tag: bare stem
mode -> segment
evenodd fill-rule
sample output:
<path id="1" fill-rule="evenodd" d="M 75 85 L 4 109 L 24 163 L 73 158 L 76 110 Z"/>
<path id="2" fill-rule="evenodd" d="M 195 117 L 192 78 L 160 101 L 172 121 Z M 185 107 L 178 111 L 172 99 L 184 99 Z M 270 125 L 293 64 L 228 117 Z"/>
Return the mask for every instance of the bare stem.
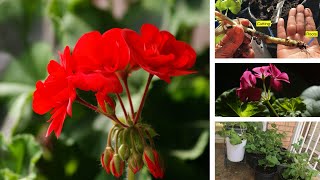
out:
<path id="1" fill-rule="evenodd" d="M 153 77 L 152 73 L 151 75 L 150 73 L 149 75 L 146 86 L 144 92 L 143 96 L 142 97 L 140 105 L 137 113 L 135 117 L 133 122 L 135 123 L 133 124 L 136 124 L 139 118 L 144 105 L 147 94 L 149 87 L 150 84 Z"/>
<path id="2" fill-rule="evenodd" d="M 119 101 L 125 116 L 126 121 L 128 119 L 128 115 L 124 105 L 122 99 L 118 93 L 116 93 L 116 95 Z"/>
<path id="3" fill-rule="evenodd" d="M 124 127 L 128 127 L 128 126 L 122 123 L 116 116 L 117 115 L 111 115 L 107 114 L 104 112 L 100 110 L 100 109 L 84 100 L 78 96 L 77 95 L 76 100 L 77 102 L 89 108 L 106 116 L 117 123 Z"/>
<path id="4" fill-rule="evenodd" d="M 75 98 L 76 102 L 79 102 L 77 103 L 81 104 L 89 108 L 90 109 L 94 110 L 95 111 L 99 111 L 97 107 L 89 103 L 81 98 L 82 97 L 76 96 L 76 100 Z"/>
<path id="5" fill-rule="evenodd" d="M 130 106 L 131 113 L 132 115 L 132 119 L 134 119 L 134 110 L 131 96 L 130 91 L 128 85 L 128 80 L 127 80 L 128 78 L 126 77 L 124 78 L 123 79 L 123 80 L 126 92 Z"/>

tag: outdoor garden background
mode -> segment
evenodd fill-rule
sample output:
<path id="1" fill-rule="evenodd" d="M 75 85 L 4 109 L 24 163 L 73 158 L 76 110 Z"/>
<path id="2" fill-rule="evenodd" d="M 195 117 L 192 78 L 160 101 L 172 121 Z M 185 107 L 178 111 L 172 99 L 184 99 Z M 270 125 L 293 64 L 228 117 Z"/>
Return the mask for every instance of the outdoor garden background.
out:
<path id="1" fill-rule="evenodd" d="M 40 179 L 115 179 L 112 175 L 108 175 L 101 166 L 99 158 L 105 147 L 108 131 L 112 125 L 111 121 L 76 103 L 73 106 L 73 117 L 66 119 L 61 135 L 59 139 L 52 135 L 45 139 L 45 134 L 48 124 L 49 115 L 41 116 L 33 113 L 31 105 L 35 82 L 46 77 L 46 67 L 50 59 L 57 59 L 58 51 L 62 52 L 64 46 L 68 45 L 73 47 L 79 37 L 86 32 L 96 30 L 103 32 L 113 27 L 128 28 L 138 31 L 143 23 L 152 23 L 161 29 L 170 31 L 179 40 L 188 42 L 197 51 L 197 59 L 195 67 L 197 74 L 174 78 L 170 84 L 156 79 L 152 83 L 142 116 L 144 122 L 151 124 L 160 136 L 155 138 L 156 146 L 165 161 L 165 174 L 164 179 L 209 179 L 209 0 L 165 0 L 161 1 L 147 0 L 0 0 L 0 125 L 1 129 L 0 142 L 0 179 L 18 179 L 24 177 Z M 137 71 L 134 79 L 129 79 L 130 88 L 133 94 L 134 104 L 138 103 L 148 73 Z M 141 180 L 153 179 L 145 167 L 136 177 Z M 94 96 L 90 97 L 91 101 L 94 102 Z"/>

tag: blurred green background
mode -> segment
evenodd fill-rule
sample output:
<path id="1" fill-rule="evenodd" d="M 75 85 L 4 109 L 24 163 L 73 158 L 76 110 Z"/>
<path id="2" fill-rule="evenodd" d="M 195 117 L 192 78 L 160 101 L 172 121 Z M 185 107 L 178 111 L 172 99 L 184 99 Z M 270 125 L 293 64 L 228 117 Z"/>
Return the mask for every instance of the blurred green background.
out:
<path id="1" fill-rule="evenodd" d="M 50 137 L 45 138 L 45 133 L 49 124 L 45 121 L 49 119 L 49 114 L 42 116 L 33 113 L 31 106 L 33 93 L 36 81 L 45 79 L 47 75 L 46 67 L 49 60 L 58 58 L 58 51 L 62 51 L 66 45 L 73 47 L 77 40 L 83 33 L 93 30 L 102 32 L 115 27 L 128 28 L 138 31 L 143 23 L 151 23 L 174 34 L 177 39 L 190 43 L 195 49 L 197 53 L 197 61 L 194 68 L 198 73 L 182 77 L 173 78 L 172 82 L 168 84 L 155 78 L 150 89 L 142 115 L 143 122 L 150 124 L 160 135 L 155 138 L 156 147 L 164 159 L 166 171 L 164 179 L 196 179 L 200 180 L 209 179 L 209 0 L 31 0 L 0 0 L 0 129 L 0 179 L 12 180 L 17 179 L 82 179 L 86 180 L 115 179 L 114 177 L 105 173 L 100 164 L 100 156 L 106 145 L 107 134 L 112 125 L 111 121 L 76 103 L 73 104 L 73 117 L 65 120 L 61 136 L 58 140 L 52 133 Z M 147 76 L 144 71 L 137 71 L 128 79 L 133 96 L 134 105 L 138 106 Z M 143 180 L 153 179 L 145 168 L 136 175 L 136 179 Z M 95 104 L 94 96 L 89 93 L 83 94 L 84 98 Z"/>

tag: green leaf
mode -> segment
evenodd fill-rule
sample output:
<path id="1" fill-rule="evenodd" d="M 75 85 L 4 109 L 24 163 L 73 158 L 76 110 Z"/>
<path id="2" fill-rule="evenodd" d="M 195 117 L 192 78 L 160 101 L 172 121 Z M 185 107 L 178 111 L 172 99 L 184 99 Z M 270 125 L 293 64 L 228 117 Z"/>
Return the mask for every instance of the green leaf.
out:
<path id="1" fill-rule="evenodd" d="M 220 11 L 228 10 L 226 9 L 229 7 L 226 7 L 226 1 L 221 0 L 217 0 L 215 4 L 215 7 Z"/>
<path id="2" fill-rule="evenodd" d="M 267 157 L 266 155 L 266 160 L 267 160 L 269 164 L 268 163 L 269 167 L 273 167 L 278 164 L 280 164 L 280 163 L 277 158 L 278 157 L 274 156 L 268 155 Z"/>
<path id="3" fill-rule="evenodd" d="M 34 90 L 34 86 L 24 84 L 20 83 L 3 82 L 1 83 L 0 84 L 0 97 L 15 96 L 16 96 L 22 93 L 30 92 Z"/>
<path id="4" fill-rule="evenodd" d="M 241 102 L 241 101 L 236 94 L 236 88 L 226 91 L 217 98 L 215 104 L 216 102 L 216 116 L 235 117 L 242 117 L 261 116 L 270 116 L 269 110 L 266 106 L 259 102 Z"/>
<path id="5" fill-rule="evenodd" d="M 241 10 L 241 6 L 242 2 L 241 0 L 217 0 L 216 3 L 216 8 L 221 11 L 227 10 L 228 9 L 234 14 L 239 14 L 237 13 Z"/>
<path id="6" fill-rule="evenodd" d="M 196 159 L 202 154 L 209 142 L 209 134 L 208 130 L 204 130 L 198 139 L 197 143 L 196 144 L 192 149 L 188 150 L 174 150 L 170 153 L 174 156 L 177 157 L 182 160 L 194 160 Z"/>
<path id="7" fill-rule="evenodd" d="M 316 117 L 320 116 L 320 86 L 312 86 L 304 90 L 300 96 L 303 100 L 303 101 L 306 105 L 306 110 L 303 114 L 303 116 L 311 116 Z"/>
<path id="8" fill-rule="evenodd" d="M 275 101 L 272 105 L 272 106 L 278 114 L 280 116 L 300 117 L 301 117 L 305 110 L 306 110 L 306 106 L 304 103 L 301 98 L 297 97 L 298 98 L 289 98 L 291 99 L 285 98 L 280 98 Z"/>
<path id="9" fill-rule="evenodd" d="M 42 151 L 40 146 L 38 142 L 36 142 L 33 136 L 24 134 L 25 135 L 18 135 L 12 138 L 11 142 L 4 142 L 1 133 L 0 135 L 0 139 L 2 139 L 0 142 L 1 149 L 0 150 L 1 157 L 0 166 L 0 174 L 2 178 L 7 179 L 20 179 L 24 178 L 29 179 L 34 179 L 36 175 L 35 172 L 36 170 L 35 165 L 42 155 Z"/>
<path id="10" fill-rule="evenodd" d="M 230 5 L 229 10 L 234 14 L 238 14 L 238 13 L 241 9 L 241 2 L 239 1 L 231 1 L 231 7 Z"/>
<path id="11" fill-rule="evenodd" d="M 30 109 L 26 107 L 29 106 L 29 102 L 31 101 L 31 92 L 27 92 L 21 94 L 14 99 L 4 120 L 3 126 L 2 126 L 1 130 L 3 131 L 4 135 L 6 138 L 12 136 L 10 135 L 14 134 L 15 130 L 20 123 L 21 125 L 20 121 L 22 118 L 31 119 L 27 117 L 23 117 L 24 114 L 31 114 L 26 112 L 28 109 L 30 112 Z"/>
<path id="12" fill-rule="evenodd" d="M 233 145 L 237 145 L 242 143 L 242 139 L 241 138 L 238 134 L 234 133 L 233 132 L 230 136 L 230 143 Z"/>

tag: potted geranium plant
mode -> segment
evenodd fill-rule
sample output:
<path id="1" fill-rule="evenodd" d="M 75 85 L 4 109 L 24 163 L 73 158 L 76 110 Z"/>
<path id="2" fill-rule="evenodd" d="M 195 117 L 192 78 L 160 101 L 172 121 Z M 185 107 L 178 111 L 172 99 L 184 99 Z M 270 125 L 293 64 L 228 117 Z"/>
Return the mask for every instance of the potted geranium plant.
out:
<path id="1" fill-rule="evenodd" d="M 218 134 L 223 137 L 225 137 L 227 152 L 227 159 L 233 162 L 239 162 L 243 160 L 245 152 L 245 146 L 247 141 L 245 137 L 245 133 L 247 128 L 247 126 L 245 122 L 241 122 L 237 123 L 233 122 L 225 122 L 223 127 L 222 130 L 218 131 Z"/>
<path id="2" fill-rule="evenodd" d="M 287 163 L 285 167 L 280 170 L 278 176 L 280 180 L 288 180 L 286 179 L 295 180 L 310 180 L 318 175 L 319 175 L 319 171 L 310 167 L 308 159 L 309 159 L 309 154 L 306 152 L 302 153 L 298 153 L 290 152 L 287 156 L 293 159 L 290 163 Z M 293 146 L 296 151 L 297 152 L 299 148 L 300 150 L 300 145 L 298 144 L 293 144 Z M 312 159 L 316 162 L 320 162 L 319 158 L 314 158 Z"/>
<path id="3" fill-rule="evenodd" d="M 255 170 L 255 179 L 259 180 L 264 179 L 272 179 L 277 171 L 276 166 L 280 164 L 280 160 L 282 159 L 281 155 L 282 139 L 284 137 L 284 133 L 279 133 L 277 128 L 275 124 L 270 125 L 272 128 L 265 131 L 259 130 L 254 131 L 251 133 L 247 133 L 248 142 L 246 146 L 247 157 L 247 161 L 250 166 Z"/>

